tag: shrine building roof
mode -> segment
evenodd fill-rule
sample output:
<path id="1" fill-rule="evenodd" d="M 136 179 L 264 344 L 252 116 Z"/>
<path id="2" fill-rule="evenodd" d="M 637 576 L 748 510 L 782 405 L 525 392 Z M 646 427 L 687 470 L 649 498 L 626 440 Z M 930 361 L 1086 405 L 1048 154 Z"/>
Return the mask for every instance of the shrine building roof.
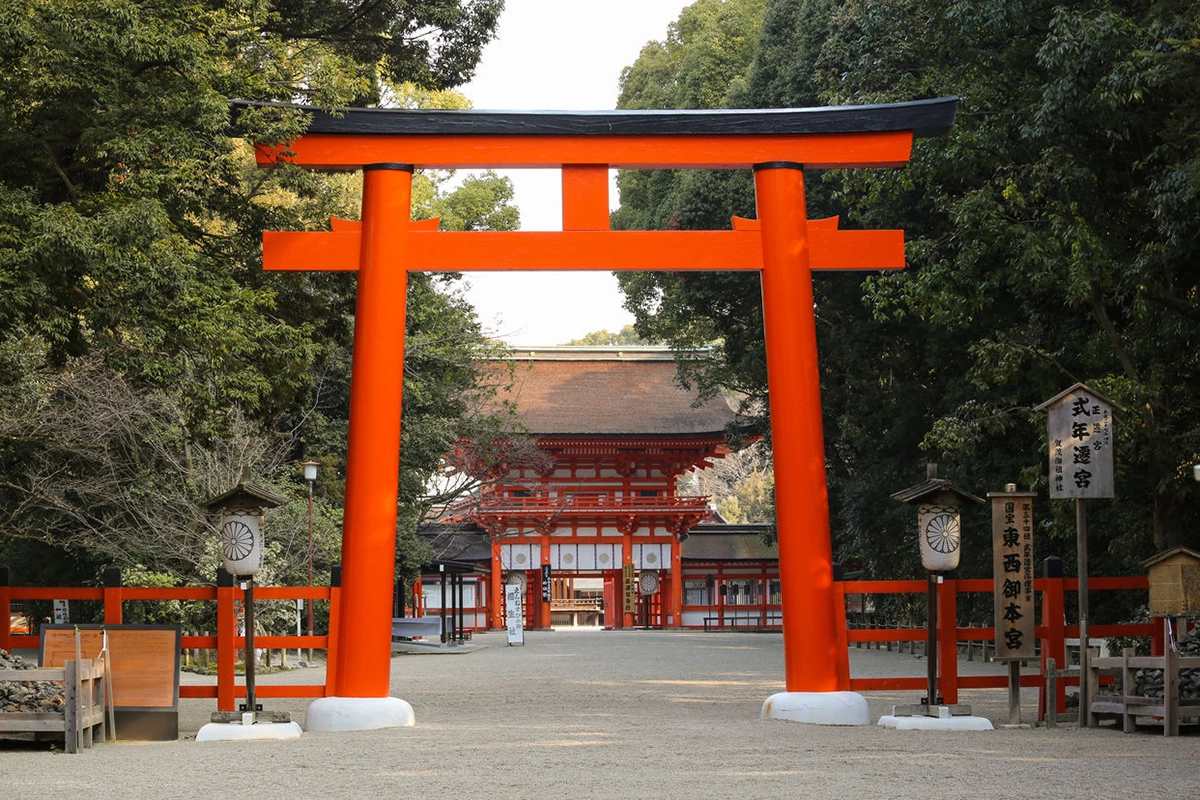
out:
<path id="1" fill-rule="evenodd" d="M 765 524 L 723 524 L 702 523 L 689 530 L 687 538 L 681 543 L 681 559 L 697 561 L 720 561 L 775 560 L 779 558 L 777 544 L 765 542 L 764 535 L 772 526 Z"/>
<path id="2" fill-rule="evenodd" d="M 553 347 L 513 350 L 508 360 L 515 363 L 512 387 L 497 399 L 514 401 L 522 421 L 534 435 L 631 435 L 654 436 L 720 434 L 740 418 L 722 395 L 697 403 L 698 392 L 680 388 L 676 381 L 676 365 L 669 348 L 643 347 Z"/>

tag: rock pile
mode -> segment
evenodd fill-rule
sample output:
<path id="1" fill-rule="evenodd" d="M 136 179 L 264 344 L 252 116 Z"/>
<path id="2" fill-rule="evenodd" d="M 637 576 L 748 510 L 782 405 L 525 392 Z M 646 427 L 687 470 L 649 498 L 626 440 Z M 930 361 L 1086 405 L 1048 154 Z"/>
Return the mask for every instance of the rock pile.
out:
<path id="1" fill-rule="evenodd" d="M 1164 669 L 1139 669 L 1134 674 L 1135 685 L 1129 694 L 1133 695 L 1157 698 L 1162 698 L 1165 692 L 1164 679 Z M 1182 701 L 1200 699 L 1200 669 L 1196 668 L 1179 669 L 1179 696 Z M 1176 640 L 1179 653 L 1183 658 L 1200 657 L 1200 638 L 1195 630 Z M 1110 687 L 1101 691 L 1101 694 L 1122 694 L 1119 675 L 1117 682 Z"/>
<path id="2" fill-rule="evenodd" d="M 1140 669 L 1134 674 L 1135 685 L 1134 694 L 1143 696 L 1161 698 L 1164 694 L 1164 671 L 1160 669 Z M 1179 697 L 1183 700 L 1200 699 L 1200 668 L 1179 669 Z M 1200 639 L 1194 630 L 1177 640 L 1179 654 L 1184 657 L 1200 657 Z"/>
<path id="3" fill-rule="evenodd" d="M 0 649 L 0 712 L 60 712 L 65 702 L 65 693 L 62 685 L 54 681 L 19 681 L 3 680 L 4 670 L 22 670 L 31 669 L 35 666 L 28 664 L 19 656 L 10 654 L 6 651 Z"/>

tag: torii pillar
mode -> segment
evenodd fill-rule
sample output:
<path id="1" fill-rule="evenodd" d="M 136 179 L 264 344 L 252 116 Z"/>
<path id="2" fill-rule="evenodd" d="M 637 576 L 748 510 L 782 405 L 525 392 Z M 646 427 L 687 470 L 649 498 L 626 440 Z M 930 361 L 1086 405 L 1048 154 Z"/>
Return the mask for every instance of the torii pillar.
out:
<path id="1" fill-rule="evenodd" d="M 958 100 L 950 98 L 878 106 L 732 111 L 497 112 L 352 109 L 336 119 L 313 108 L 308 132 L 285 149 L 259 146 L 259 165 L 272 166 L 283 157 L 309 169 L 364 169 L 363 222 L 335 222 L 331 232 L 264 234 L 264 268 L 358 270 L 358 280 L 337 660 L 326 696 L 310 704 L 305 725 L 310 730 L 343 730 L 412 725 L 410 704 L 390 696 L 390 634 L 401 411 L 405 292 L 407 271 L 535 270 L 757 270 L 762 276 L 782 593 L 786 690 L 765 699 L 762 717 L 821 724 L 869 724 L 866 699 L 851 691 L 843 607 L 833 577 L 811 271 L 817 269 L 884 269 L 904 266 L 903 231 L 839 231 L 836 220 L 807 220 L 802 168 L 899 167 L 908 161 L 914 136 L 943 133 L 952 124 Z M 409 215 L 412 168 L 559 168 L 563 175 L 563 232 L 437 232 L 436 221 L 411 222 Z M 754 169 L 758 220 L 734 220 L 733 231 L 609 231 L 608 169 Z"/>

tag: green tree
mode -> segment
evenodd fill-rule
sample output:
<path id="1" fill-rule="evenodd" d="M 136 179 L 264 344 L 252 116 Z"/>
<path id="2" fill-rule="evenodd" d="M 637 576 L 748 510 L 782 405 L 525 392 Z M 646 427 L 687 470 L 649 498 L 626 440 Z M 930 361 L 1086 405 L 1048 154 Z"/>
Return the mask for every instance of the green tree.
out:
<path id="1" fill-rule="evenodd" d="M 691 471 L 680 478 L 680 494 L 710 496 L 712 504 L 726 521 L 732 523 L 774 523 L 774 479 L 769 449 L 758 443 L 715 460 L 707 469 Z"/>
<path id="2" fill-rule="evenodd" d="M 731 273 L 681 274 L 657 272 L 620 272 L 616 278 L 626 298 L 625 307 L 634 314 L 636 335 L 648 341 L 667 342 L 676 351 L 683 380 L 709 394 L 724 388 L 745 398 L 744 411 L 760 406 L 765 392 L 765 367 L 753 368 L 763 360 L 761 309 L 757 276 Z M 669 27 L 666 41 L 647 44 L 634 64 L 622 71 L 619 109 L 694 108 L 740 105 L 759 35 L 765 3 L 760 0 L 702 0 L 682 10 L 679 20 Z M 611 216 L 615 229 L 729 229 L 732 216 L 754 217 L 753 185 L 748 175 L 729 171 L 623 171 L 617 176 L 621 205 Z"/>
<path id="3" fill-rule="evenodd" d="M 190 480 L 208 465 L 202 456 L 247 431 L 279 446 L 300 437 L 289 458 L 311 443 L 335 441 L 344 431 L 345 413 L 315 414 L 344 398 L 353 311 L 353 275 L 262 274 L 260 256 L 262 230 L 316 229 L 357 213 L 356 176 L 257 169 L 248 141 L 287 142 L 303 129 L 304 114 L 289 111 L 251 110 L 230 121 L 228 98 L 309 102 L 328 107 L 379 101 L 421 102 L 468 78 L 504 4 L 498 0 L 416 3 L 166 2 L 148 4 L 122 0 L 14 0 L 0 9 L 0 382 L 21 400 L 4 408 L 0 446 L 0 510 L 6 558 L 14 541 L 76 548 L 72 552 L 179 574 L 186 564 L 154 564 L 155 548 L 136 553 L 136 535 L 150 524 L 120 497 L 104 504 L 94 492 L 77 494 L 61 483 L 52 496 L 31 491 L 53 475 L 79 481 L 111 464 L 125 487 L 177 502 L 201 500 L 204 492 Z M 469 378 L 444 351 L 473 352 L 477 342 L 469 305 L 443 291 L 441 279 L 414 279 L 411 369 L 431 387 L 443 378 L 453 385 L 412 402 L 414 413 L 451 414 L 455 404 L 436 405 L 438 392 L 453 399 Z M 83 418 L 63 417 L 54 428 L 50 413 L 84 414 L 86 405 L 62 387 L 77 386 L 80 374 L 129 401 L 119 450 L 103 452 L 98 443 L 118 441 L 110 430 L 90 441 L 71 434 L 71 425 L 86 430 Z M 515 220 L 505 182 L 485 176 L 472 185 L 470 203 L 432 186 L 424 200 L 455 212 L 460 225 L 478 225 L 481 213 Z M 340 501 L 338 480 L 321 480 L 323 499 Z M 94 543 L 127 534 L 123 555 Z M 239 458 L 232 453 L 220 467 L 237 475 Z M 51 472 L 56 456 L 79 471 Z M 420 436 L 422 424 L 406 421 L 406 435 Z M 331 464 L 338 452 L 332 447 L 316 454 Z M 175 562 L 195 550 L 180 545 Z M 87 521 L 67 535 L 70 520 Z"/>
<path id="4" fill-rule="evenodd" d="M 769 107 L 896 101 L 950 95 L 962 97 L 959 120 L 947 138 L 918 141 L 908 168 L 807 174 L 810 218 L 839 213 L 847 226 L 907 230 L 909 268 L 881 276 L 820 275 L 815 279 L 830 490 L 837 556 L 863 562 L 869 572 L 916 570 L 916 548 L 909 545 L 910 512 L 887 500 L 888 493 L 920 480 L 924 460 L 942 462 L 942 474 L 981 492 L 1014 480 L 1027 487 L 1045 487 L 1044 420 L 1030 408 L 1080 379 L 1130 409 L 1118 417 L 1118 499 L 1093 505 L 1094 570 L 1125 573 L 1158 548 L 1195 541 L 1197 488 L 1186 475 L 1200 448 L 1196 414 L 1197 276 L 1192 264 L 1197 240 L 1197 100 L 1184 88 L 1199 69 L 1200 16 L 1193 4 L 1112 2 L 1086 8 L 1041 2 L 1013 6 L 917 0 L 889 3 L 772 0 L 767 6 L 758 50 L 740 94 L 725 103 Z M 700 364 L 700 378 L 762 400 L 765 385 L 760 331 L 746 330 L 758 311 L 758 283 L 720 275 L 659 276 L 622 281 L 639 331 L 690 347 L 707 337 L 722 342 L 715 365 Z M 614 218 L 687 227 L 746 212 L 750 192 L 682 191 L 676 178 L 635 185 Z M 1065 504 L 1042 503 L 1037 510 L 1043 553 L 1073 554 L 1073 517 Z M 986 522 L 983 512 L 965 522 L 967 570 L 985 571 Z"/>
<path id="5" fill-rule="evenodd" d="M 581 338 L 567 342 L 565 346 L 588 346 L 651 345 L 655 342 L 645 340 L 638 335 L 633 325 L 626 325 L 621 330 L 614 333 L 607 330 L 594 331 Z"/>
<path id="6" fill-rule="evenodd" d="M 1197 137 L 1193 128 L 1200 106 L 1180 85 L 1200 69 L 1196 43 L 1200 14 L 1193 5 L 1117 3 L 1087 9 L 1046 3 L 1029 4 L 1020 15 L 958 2 L 943 9 L 914 2 L 906 13 L 930 27 L 921 35 L 883 36 L 890 20 L 875 18 L 867 32 L 883 65 L 930 64 L 933 68 L 833 74 L 851 49 L 860 54 L 865 12 L 836 20 L 829 63 L 818 70 L 831 98 L 895 97 L 900 92 L 958 93 L 963 97 L 963 114 L 947 141 L 928 143 L 918 167 L 902 180 L 847 175 L 841 192 L 857 210 L 871 202 L 914 221 L 918 235 L 912 247 L 916 269 L 867 281 L 867 298 L 876 314 L 954 333 L 970 362 L 959 373 L 957 397 L 934 418 L 924 445 L 962 463 L 1005 438 L 1028 453 L 1025 472 L 1044 486 L 1037 450 L 1045 445 L 1041 419 L 1028 414 L 1028 407 L 1081 379 L 1128 408 L 1118 419 L 1118 497 L 1100 517 L 1108 531 L 1102 555 L 1127 570 L 1155 550 L 1193 541 L 1195 487 L 1186 477 L 1200 442 L 1194 412 L 1197 318 L 1195 258 Z M 1049 532 L 1070 534 L 1070 516 Z"/>

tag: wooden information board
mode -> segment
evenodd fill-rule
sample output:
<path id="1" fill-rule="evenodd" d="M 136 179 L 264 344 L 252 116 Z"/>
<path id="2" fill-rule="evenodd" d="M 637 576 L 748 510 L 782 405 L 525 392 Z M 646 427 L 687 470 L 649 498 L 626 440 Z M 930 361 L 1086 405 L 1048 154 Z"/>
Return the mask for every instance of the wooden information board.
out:
<path id="1" fill-rule="evenodd" d="M 75 659 L 75 630 L 79 629 L 82 658 L 99 658 L 107 634 L 111 669 L 108 678 L 111 682 L 119 739 L 173 739 L 178 737 L 179 678 L 181 635 L 180 626 L 127 625 L 45 625 L 41 627 L 40 661 L 42 667 L 62 667 L 65 661 Z"/>

